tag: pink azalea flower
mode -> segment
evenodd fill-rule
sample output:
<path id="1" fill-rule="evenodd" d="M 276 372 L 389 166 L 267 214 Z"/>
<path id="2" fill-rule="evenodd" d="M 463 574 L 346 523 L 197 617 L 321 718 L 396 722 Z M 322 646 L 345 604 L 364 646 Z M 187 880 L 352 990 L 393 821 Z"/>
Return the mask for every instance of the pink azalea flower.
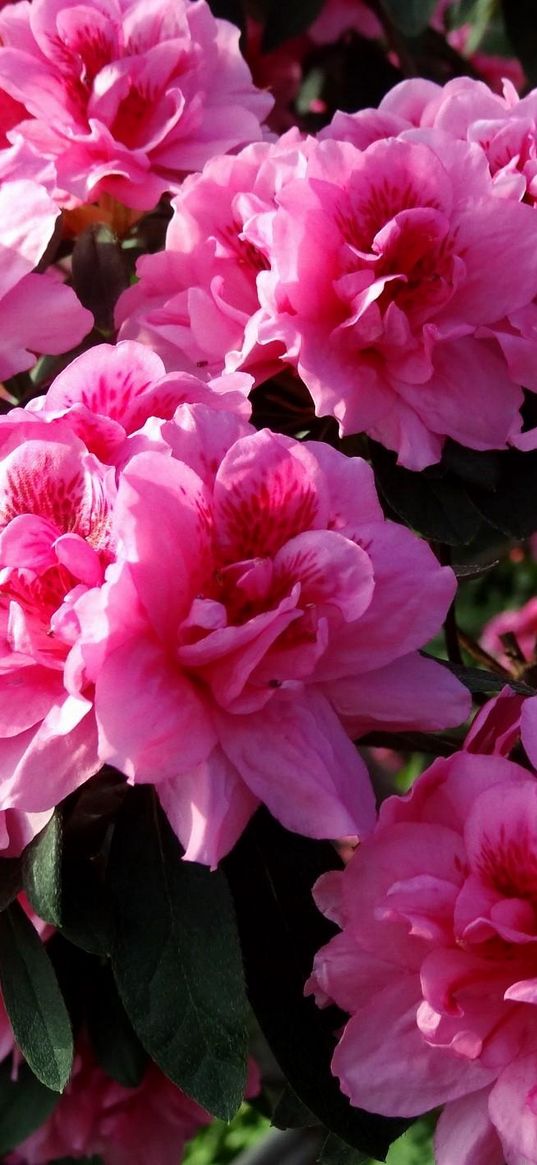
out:
<path id="1" fill-rule="evenodd" d="M 116 493 L 116 475 L 134 452 L 156 448 L 166 461 L 172 455 L 163 431 L 181 401 L 203 400 L 215 406 L 206 410 L 210 419 L 221 409 L 224 427 L 235 435 L 246 427 L 239 417 L 250 409 L 245 395 L 251 379 L 240 373 L 206 385 L 188 374 L 166 376 L 160 357 L 140 345 L 129 342 L 117 346 L 101 345 L 81 355 L 53 383 L 46 397 L 0 418 L 0 687 L 3 712 L 0 718 L 0 782 L 6 846 L 12 854 L 21 838 L 28 840 L 46 821 L 40 818 L 32 832 L 33 814 L 47 811 L 100 767 L 90 685 L 83 688 L 70 679 L 70 656 L 78 634 L 77 603 L 88 590 L 103 585 L 106 568 L 116 555 L 110 520 Z"/>
<path id="2" fill-rule="evenodd" d="M 507 757 L 519 741 L 521 732 L 521 713 L 526 698 L 509 687 L 505 686 L 497 697 L 490 700 L 479 710 L 465 739 L 464 748 L 468 751 L 482 755 L 490 753 Z"/>
<path id="3" fill-rule="evenodd" d="M 510 633 L 514 635 L 524 657 L 530 664 L 535 658 L 537 646 L 537 598 L 531 598 L 521 609 L 503 611 L 489 620 L 482 633 L 481 642 L 486 651 L 498 657 L 505 666 L 509 667 L 509 658 L 505 653 L 505 649 L 501 636 L 506 633 Z"/>
<path id="4" fill-rule="evenodd" d="M 528 771 L 500 757 L 459 753 L 447 760 L 437 760 L 404 798 L 392 797 L 382 805 L 375 835 L 361 844 L 344 871 L 327 874 L 316 884 L 317 905 L 342 928 L 340 933 L 318 953 L 308 988 L 322 1005 L 333 1000 L 351 1016 L 333 1056 L 333 1070 L 353 1104 L 386 1115 L 411 1117 L 442 1104 L 446 1105 L 436 1133 L 436 1165 L 531 1165 L 537 1162 L 537 1119 L 534 1098 L 537 1069 L 536 985 L 534 951 L 536 938 L 535 875 L 537 856 L 537 780 Z"/>
<path id="5" fill-rule="evenodd" d="M 272 97 L 255 89 L 238 47 L 239 31 L 226 21 L 215 20 L 205 0 L 93 0 L 82 6 L 75 0 L 22 0 L 0 13 L 0 88 L 25 107 L 25 117 L 15 129 L 45 157 L 55 160 L 59 186 L 86 203 L 105 193 L 138 210 L 152 209 L 163 192 L 177 190 L 185 173 L 200 168 L 217 151 L 224 152 L 261 137 L 260 122 L 272 108 Z"/>
<path id="6" fill-rule="evenodd" d="M 163 252 L 141 257 L 137 265 L 138 283 L 125 291 L 117 303 L 116 316 L 120 338 L 141 340 L 159 353 L 169 369 L 182 368 L 199 374 L 216 375 L 224 369 L 248 368 L 260 381 L 278 370 L 285 348 L 281 342 L 257 346 L 257 321 L 260 315 L 258 274 L 270 265 L 270 238 L 252 245 L 244 236 L 244 226 L 253 206 L 264 222 L 274 208 L 277 192 L 297 173 L 303 172 L 311 139 L 304 141 L 296 130 L 291 130 L 276 143 L 255 143 L 235 157 L 215 157 L 208 162 L 202 173 L 188 178 L 172 204 L 174 211 Z"/>
<path id="7" fill-rule="evenodd" d="M 243 373 L 225 375 L 205 383 L 190 373 L 167 373 L 160 357 L 143 345 L 129 340 L 113 345 L 103 344 L 92 348 L 75 359 L 55 378 L 46 395 L 32 400 L 23 413 L 12 413 L 4 423 L 4 432 L 8 431 L 10 424 L 24 418 L 27 422 L 29 412 L 45 422 L 64 418 L 69 427 L 102 462 L 118 465 L 150 441 L 158 443 L 159 419 L 170 420 L 180 404 L 199 402 L 245 419 L 251 414 L 247 397 L 253 378 Z M 150 421 L 147 434 L 143 428 Z"/>
<path id="8" fill-rule="evenodd" d="M 528 244 L 537 224 L 531 208 L 497 197 L 481 150 L 435 131 L 378 141 L 362 149 L 327 138 L 310 151 L 305 175 L 286 184 L 278 197 L 279 207 L 271 218 L 270 270 L 257 278 L 266 309 L 257 327 L 258 342 L 281 339 L 313 397 L 318 415 L 335 415 L 344 434 L 364 431 L 398 453 L 400 463 L 417 470 L 438 460 L 446 436 L 474 449 L 502 448 L 520 429 L 521 383 L 533 387 L 521 374 L 522 358 L 516 346 L 511 350 L 508 329 L 525 328 L 525 348 L 537 351 L 529 320 L 518 318 L 534 311 L 533 299 L 537 291 L 537 250 Z M 269 230 L 253 216 L 243 231 L 254 247 Z M 501 255 L 493 240 L 502 235 Z"/>
<path id="9" fill-rule="evenodd" d="M 454 578 L 410 532 L 383 519 L 369 467 L 359 459 L 347 459 L 327 446 L 300 443 L 268 432 L 253 433 L 235 418 L 200 405 L 182 405 L 160 431 L 174 457 L 146 451 L 132 457 L 121 473 L 111 526 L 117 562 L 108 569 L 105 586 L 86 593 L 75 603 L 80 632 L 71 657 L 71 682 L 94 687 L 100 757 L 124 772 L 130 781 L 152 782 L 189 858 L 213 865 L 229 850 L 260 800 L 290 829 L 314 836 L 334 837 L 366 833 L 374 823 L 374 804 L 366 771 L 348 735 L 377 726 L 437 728 L 462 721 L 468 710 L 467 695 L 446 669 L 416 653 L 440 625 L 454 591 Z"/>
<path id="10" fill-rule="evenodd" d="M 168 1080 L 154 1064 L 150 1063 L 140 1085 L 134 1088 L 126 1088 L 106 1075 L 96 1062 L 86 1039 L 79 1043 L 72 1077 L 50 1117 L 7 1158 L 8 1165 L 46 1165 L 49 1161 L 65 1157 L 75 1158 L 99 1155 L 105 1165 L 145 1165 L 150 1152 L 151 1165 L 179 1165 L 186 1144 L 201 1127 L 211 1122 L 209 1115 Z"/>
<path id="11" fill-rule="evenodd" d="M 2 348 L 0 352 L 0 380 L 4 380 L 21 371 L 31 368 L 37 354 L 57 354 L 65 352 L 79 343 L 93 325 L 93 317 L 79 302 L 74 292 L 50 273 L 38 274 L 33 271 L 42 257 L 51 238 L 59 210 L 42 186 L 30 180 L 5 181 L 0 186 L 0 326 L 2 333 Z"/>

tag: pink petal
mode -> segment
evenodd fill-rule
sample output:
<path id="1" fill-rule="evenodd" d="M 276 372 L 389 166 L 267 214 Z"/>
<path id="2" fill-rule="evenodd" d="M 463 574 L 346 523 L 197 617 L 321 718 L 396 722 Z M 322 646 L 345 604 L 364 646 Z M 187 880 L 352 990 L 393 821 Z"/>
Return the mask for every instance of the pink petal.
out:
<path id="1" fill-rule="evenodd" d="M 435 660 L 412 653 L 376 671 L 327 683 L 325 689 L 336 711 L 343 719 L 350 735 L 355 737 L 385 725 L 392 731 L 436 731 L 461 724 L 468 716 L 471 706 L 471 695 L 452 674 Z"/>
<path id="2" fill-rule="evenodd" d="M 162 782 L 158 785 L 159 799 L 175 832 L 185 847 L 185 860 L 195 861 L 215 868 L 220 860 L 229 852 L 242 832 L 258 803 L 222 750 L 216 747 L 208 758 L 194 770 L 181 776 Z"/>
<path id="3" fill-rule="evenodd" d="M 446 1106 L 437 1125 L 435 1135 L 435 1158 L 438 1165 L 504 1165 L 505 1156 L 496 1131 L 490 1119 L 488 1109 L 489 1087 L 452 1101 Z"/>
<path id="4" fill-rule="evenodd" d="M 220 716 L 218 730 L 223 749 L 251 790 L 287 828 L 314 837 L 337 837 L 352 834 L 363 835 L 371 831 L 375 820 L 374 799 L 366 769 L 327 701 L 312 689 L 304 694 L 290 687 L 277 692 L 263 710 L 262 716 Z"/>

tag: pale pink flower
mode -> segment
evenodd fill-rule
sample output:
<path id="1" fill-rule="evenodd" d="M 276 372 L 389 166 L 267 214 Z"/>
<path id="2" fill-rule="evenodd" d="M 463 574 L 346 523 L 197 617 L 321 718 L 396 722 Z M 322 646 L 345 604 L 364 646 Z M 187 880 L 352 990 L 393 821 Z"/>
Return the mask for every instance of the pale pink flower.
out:
<path id="1" fill-rule="evenodd" d="M 39 1129 L 28 1137 L 7 1159 L 10 1165 L 48 1165 L 49 1161 L 65 1157 L 76 1158 L 98 1155 L 105 1165 L 146 1165 L 149 1156 L 152 1165 L 179 1165 L 186 1144 L 201 1127 L 210 1123 L 210 1116 L 165 1077 L 155 1065 L 150 1062 L 140 1084 L 133 1088 L 126 1088 L 106 1075 L 96 1062 L 87 1040 L 83 1039 L 79 1043 L 72 1077 L 51 1115 Z"/>
<path id="2" fill-rule="evenodd" d="M 436 1132 L 436 1165 L 533 1165 L 537 1160 L 537 1038 L 535 958 L 536 937 L 537 783 L 534 774 L 502 758 L 459 753 L 447 760 L 438 760 L 417 780 L 408 796 L 383 802 L 375 835 L 361 844 L 345 870 L 326 874 L 316 885 L 316 899 L 321 909 L 341 927 L 341 932 L 318 953 L 308 988 L 322 1005 L 332 1001 L 352 1015 L 334 1053 L 333 1070 L 354 1105 L 386 1115 L 412 1117 L 442 1104 L 446 1105 Z"/>
<path id="3" fill-rule="evenodd" d="M 215 20 L 205 0 L 91 0 L 83 7 L 74 0 L 22 0 L 0 13 L 0 88 L 25 107 L 26 116 L 15 128 L 47 158 L 55 160 L 59 186 L 85 203 L 107 193 L 126 205 L 142 210 L 154 207 L 163 192 L 177 190 L 185 174 L 202 166 L 216 151 L 225 152 L 262 136 L 260 124 L 272 106 L 271 96 L 255 89 L 238 46 L 239 30 L 225 20 Z"/>
<path id="4" fill-rule="evenodd" d="M 303 173 L 312 139 L 303 140 L 297 130 L 291 130 L 275 143 L 255 143 L 234 157 L 216 157 L 207 163 L 202 173 L 188 178 L 172 203 L 174 214 L 167 233 L 165 251 L 141 257 L 137 265 L 138 283 L 125 291 L 117 303 L 116 316 L 120 339 L 140 339 L 159 353 L 169 369 L 183 368 L 201 375 L 216 375 L 224 369 L 248 368 L 260 381 L 278 369 L 285 350 L 283 343 L 257 345 L 257 321 L 260 315 L 258 274 L 270 265 L 270 237 L 253 246 L 244 236 L 244 227 L 254 208 L 263 223 L 274 208 L 277 194 L 294 175 Z"/>
<path id="5" fill-rule="evenodd" d="M 57 354 L 65 352 L 79 343 L 93 325 L 93 317 L 79 302 L 73 290 L 50 273 L 36 274 L 34 269 L 43 255 L 52 236 L 59 209 L 42 186 L 29 179 L 0 183 L 0 327 L 2 334 L 2 347 L 0 353 L 0 380 L 4 380 L 21 371 L 31 368 L 38 354 Z"/>
<path id="6" fill-rule="evenodd" d="M 367 832 L 374 822 L 374 804 L 365 768 L 348 736 L 377 726 L 433 729 L 460 722 L 468 712 L 468 696 L 447 670 L 416 652 L 438 628 L 454 593 L 454 578 L 410 532 L 383 519 L 369 467 L 359 459 L 347 459 L 326 445 L 300 443 L 268 431 L 250 433 L 237 418 L 196 405 L 182 405 L 160 431 L 173 452 L 173 460 L 154 451 L 135 454 L 122 470 L 111 524 L 117 555 L 104 587 L 86 593 L 75 605 L 81 630 L 72 656 L 72 682 L 95 687 L 95 709 L 99 730 L 99 755 L 134 781 L 155 783 L 164 807 L 190 858 L 214 865 L 232 845 L 260 800 L 289 828 L 308 835 L 334 837 Z"/>

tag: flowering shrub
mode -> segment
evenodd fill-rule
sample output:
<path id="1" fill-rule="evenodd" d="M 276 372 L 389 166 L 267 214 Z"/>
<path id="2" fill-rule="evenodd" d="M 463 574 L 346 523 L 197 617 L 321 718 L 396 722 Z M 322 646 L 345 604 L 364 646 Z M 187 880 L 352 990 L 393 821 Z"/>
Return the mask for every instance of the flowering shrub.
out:
<path id="1" fill-rule="evenodd" d="M 536 615 L 537 368 L 536 63 L 527 6 L 360 0 L 36 0 L 0 1 L 0 1157 L 6 1164 L 177 1165 L 196 1131 L 215 1117 L 228 1122 L 248 1095 L 279 1128 L 305 1128 L 320 1165 L 386 1159 L 391 1145 L 417 1116 L 433 1127 L 435 1165 L 537 1165 L 535 1007 L 537 706 Z"/>

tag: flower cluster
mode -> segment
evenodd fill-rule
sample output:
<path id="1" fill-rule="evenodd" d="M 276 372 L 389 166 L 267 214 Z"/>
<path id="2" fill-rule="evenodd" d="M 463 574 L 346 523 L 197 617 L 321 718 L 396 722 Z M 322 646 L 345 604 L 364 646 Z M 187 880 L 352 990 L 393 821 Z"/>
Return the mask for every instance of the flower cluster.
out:
<path id="1" fill-rule="evenodd" d="M 294 1092 L 325 1129 L 326 1151 L 382 1157 L 403 1122 L 443 1105 L 435 1140 L 437 1165 L 537 1165 L 537 977 L 537 572 L 528 541 L 537 529 L 537 89 L 520 96 L 512 80 L 486 85 L 489 37 L 480 45 L 475 27 L 451 3 L 373 4 L 366 0 L 305 0 L 301 6 L 194 0 L 0 0 L 0 1154 L 11 1165 L 98 1156 L 103 1165 L 176 1165 L 189 1138 L 214 1116 L 228 1119 L 255 1086 L 248 1058 L 248 1006 L 286 1077 L 280 1121 Z M 504 71 L 523 85 L 521 62 Z"/>

